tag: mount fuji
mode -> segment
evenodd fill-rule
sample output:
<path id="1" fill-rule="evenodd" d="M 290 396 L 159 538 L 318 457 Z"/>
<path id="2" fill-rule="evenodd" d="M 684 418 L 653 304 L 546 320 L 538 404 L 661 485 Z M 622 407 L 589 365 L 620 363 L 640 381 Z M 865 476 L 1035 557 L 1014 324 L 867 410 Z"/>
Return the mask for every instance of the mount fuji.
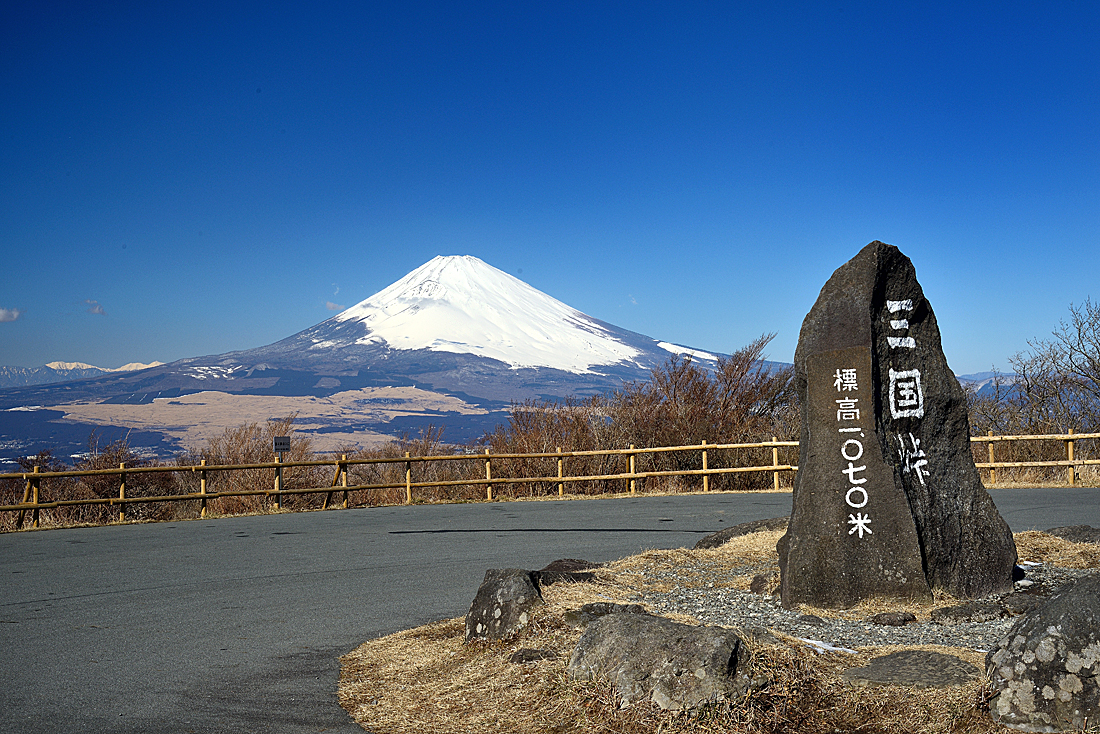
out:
<path id="1" fill-rule="evenodd" d="M 332 366 L 335 357 L 344 369 L 353 364 L 371 366 L 413 353 L 423 360 L 430 353 L 470 356 L 502 365 L 510 371 L 547 370 L 592 378 L 608 375 L 638 377 L 648 375 L 650 369 L 677 352 L 714 365 L 718 355 L 658 341 L 591 317 L 472 256 L 438 256 L 378 293 L 314 327 L 251 353 L 292 355 Z M 583 377 L 570 382 L 579 387 L 587 381 Z M 554 392 L 561 397 L 571 392 Z"/>
<path id="2" fill-rule="evenodd" d="M 316 325 L 277 342 L 257 348 L 183 360 L 146 369 L 67 382 L 0 390 L 0 442 L 12 439 L 2 417 L 34 406 L 44 410 L 53 426 L 76 422 L 86 440 L 88 424 L 165 433 L 165 444 L 177 449 L 202 437 L 185 426 L 209 419 L 194 415 L 201 397 L 207 411 L 228 412 L 240 424 L 242 417 L 299 413 L 298 429 L 314 432 L 322 444 L 351 443 L 365 434 L 386 439 L 428 424 L 447 425 L 447 440 L 468 440 L 505 421 L 507 408 L 514 401 L 585 396 L 618 388 L 626 381 L 648 379 L 652 370 L 674 354 L 687 355 L 704 367 L 713 367 L 720 355 L 654 339 L 595 319 L 472 256 L 438 256 L 378 293 Z M 142 405 L 166 414 L 170 406 L 190 406 L 192 413 L 143 419 Z M 262 397 L 265 414 L 244 409 Z M 327 406 L 323 419 L 313 415 L 319 405 Z"/>

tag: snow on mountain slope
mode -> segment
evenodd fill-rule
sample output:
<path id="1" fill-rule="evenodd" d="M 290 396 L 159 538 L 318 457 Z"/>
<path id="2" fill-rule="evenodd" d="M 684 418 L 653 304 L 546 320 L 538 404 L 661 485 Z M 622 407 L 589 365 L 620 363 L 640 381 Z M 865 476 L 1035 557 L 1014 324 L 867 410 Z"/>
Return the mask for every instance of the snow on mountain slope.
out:
<path id="1" fill-rule="evenodd" d="M 632 361 L 640 352 L 616 337 L 603 324 L 473 256 L 438 256 L 390 286 L 332 318 L 334 322 L 362 323 L 368 332 L 355 342 L 362 345 L 385 344 L 394 349 L 465 353 L 500 360 L 515 369 L 526 367 L 550 367 L 577 374 L 589 373 L 591 367 Z M 323 349 L 334 344 L 319 338 L 313 348 Z"/>
<path id="2" fill-rule="evenodd" d="M 157 361 L 150 363 L 140 363 L 136 362 L 128 363 L 117 368 L 103 368 L 81 362 L 66 362 L 56 361 L 47 363 L 45 366 L 58 371 L 87 370 L 98 370 L 102 372 L 125 372 L 141 370 L 163 365 L 165 363 Z"/>

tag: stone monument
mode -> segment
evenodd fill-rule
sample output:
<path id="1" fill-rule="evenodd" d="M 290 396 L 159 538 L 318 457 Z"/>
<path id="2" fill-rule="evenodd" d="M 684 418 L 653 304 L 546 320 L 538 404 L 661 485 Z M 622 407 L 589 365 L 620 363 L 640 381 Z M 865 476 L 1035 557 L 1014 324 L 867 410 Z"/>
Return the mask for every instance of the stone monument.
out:
<path id="1" fill-rule="evenodd" d="M 800 460 L 793 490 L 793 507 L 788 530 L 778 543 L 782 604 L 789 609 L 800 603 L 843 609 L 871 597 L 930 600 L 932 589 L 942 589 L 960 598 L 974 598 L 1010 589 L 1017 555 L 1011 533 L 982 485 L 971 452 L 965 395 L 944 357 L 936 318 L 917 281 L 912 262 L 895 247 L 875 240 L 832 274 L 802 325 L 795 357 L 796 385 L 801 402 Z"/>

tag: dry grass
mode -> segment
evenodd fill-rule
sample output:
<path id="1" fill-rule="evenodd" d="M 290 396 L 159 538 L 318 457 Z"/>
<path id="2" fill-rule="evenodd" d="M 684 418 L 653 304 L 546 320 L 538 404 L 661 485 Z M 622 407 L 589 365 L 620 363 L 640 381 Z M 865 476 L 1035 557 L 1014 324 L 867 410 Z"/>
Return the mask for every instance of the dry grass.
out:
<path id="1" fill-rule="evenodd" d="M 704 734 L 730 732 L 833 734 L 840 732 L 880 732 L 884 734 L 983 734 L 1009 731 L 991 722 L 986 705 L 991 692 L 985 680 L 947 689 L 918 689 L 895 686 L 859 688 L 841 678 L 846 669 L 867 664 L 872 658 L 903 649 L 922 649 L 953 655 L 984 669 L 985 652 L 940 646 L 859 648 L 858 654 L 819 654 L 800 643 L 772 645 L 747 642 L 753 674 L 767 676 L 769 685 L 741 700 L 688 713 L 663 711 L 649 701 L 626 706 L 607 683 L 570 681 L 565 669 L 581 632 L 564 624 L 563 613 L 592 601 L 629 601 L 639 593 L 663 588 L 655 573 L 678 569 L 680 586 L 729 586 L 747 582 L 746 568 L 777 574 L 775 544 L 781 532 L 762 532 L 736 538 L 716 550 L 653 550 L 614 562 L 598 571 L 594 583 L 552 585 L 544 590 L 545 602 L 524 634 L 505 643 L 463 645 L 463 619 L 452 619 L 365 643 L 344 658 L 339 695 L 343 707 L 368 731 L 417 734 L 475 732 L 603 732 L 619 734 Z M 1074 568 L 1100 568 L 1100 548 L 1031 531 L 1015 535 L 1021 558 Z M 864 619 L 880 611 L 909 611 L 926 621 L 932 609 L 959 601 L 938 593 L 932 606 L 868 601 L 850 610 L 803 609 L 816 615 Z M 509 655 L 526 647 L 552 652 L 553 658 L 522 664 L 509 662 Z M 678 615 L 680 621 L 695 622 L 690 616 Z"/>
<path id="2" fill-rule="evenodd" d="M 841 674 L 849 667 L 866 664 L 874 657 L 899 648 L 866 648 L 857 654 L 818 654 L 803 645 L 760 645 L 749 648 L 751 670 L 770 679 L 768 686 L 743 700 L 691 712 L 667 712 L 648 701 L 626 706 L 606 682 L 570 682 L 566 672 L 569 657 L 581 633 L 560 623 L 561 603 L 548 598 L 548 604 L 523 636 L 507 643 L 463 645 L 463 619 L 453 619 L 366 643 L 344 658 L 339 701 L 367 731 L 400 734 L 457 734 L 461 732 L 604 732 L 620 734 L 698 734 L 714 732 L 804 732 L 814 734 L 855 731 L 924 734 L 947 732 L 978 734 L 1001 731 L 984 712 L 987 692 L 983 683 L 946 689 L 924 690 L 892 686 L 876 688 L 873 695 L 844 681 Z M 551 652 L 557 657 L 526 664 L 510 663 L 508 657 L 523 647 Z M 982 666 L 981 654 L 952 648 L 924 648 L 957 655 Z"/>
<path id="3" fill-rule="evenodd" d="M 544 589 L 545 604 L 534 616 L 529 628 L 518 638 L 507 643 L 464 643 L 464 621 L 460 617 L 368 642 L 344 658 L 339 691 L 340 703 L 365 729 L 391 732 L 531 732 L 556 731 L 548 726 L 559 722 L 546 720 L 546 705 L 570 687 L 564 669 L 581 632 L 561 622 L 564 612 L 603 595 L 609 589 L 602 583 L 557 584 Z M 557 655 L 554 659 L 524 664 L 508 663 L 508 656 L 522 648 L 535 648 Z"/>
<path id="4" fill-rule="evenodd" d="M 1068 540 L 1039 531 L 1027 531 L 1014 534 L 1019 560 L 1045 563 L 1056 566 L 1074 569 L 1100 568 L 1100 545 L 1085 543 L 1074 543 Z"/>

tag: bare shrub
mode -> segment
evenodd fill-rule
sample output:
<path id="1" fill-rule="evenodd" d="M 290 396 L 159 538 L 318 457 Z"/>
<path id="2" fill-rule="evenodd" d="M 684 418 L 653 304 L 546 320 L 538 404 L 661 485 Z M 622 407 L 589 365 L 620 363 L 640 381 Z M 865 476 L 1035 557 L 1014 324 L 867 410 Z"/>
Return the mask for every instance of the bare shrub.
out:
<path id="1" fill-rule="evenodd" d="M 22 457 L 17 460 L 22 472 L 32 472 L 37 468 L 40 473 L 65 471 L 73 468 L 51 454 L 50 450 L 40 451 L 35 457 Z M 61 477 L 39 479 L 39 501 L 69 499 L 74 482 L 72 478 Z M 32 500 L 29 483 L 10 477 L 0 481 L 0 504 L 11 505 Z M 9 531 L 18 529 L 20 524 L 19 513 L 7 512 L 0 516 L 0 530 Z M 51 511 L 41 512 L 40 523 L 56 523 Z M 30 522 L 29 512 L 22 518 L 24 526 Z"/>
<path id="2" fill-rule="evenodd" d="M 796 436 L 799 428 L 798 408 L 791 367 L 771 371 L 764 363 L 764 350 L 775 334 L 764 335 L 726 358 L 721 358 L 713 375 L 699 367 L 689 358 L 674 356 L 664 365 L 654 370 L 650 381 L 629 384 L 611 396 L 607 410 L 612 425 L 618 430 L 620 443 L 642 447 L 699 445 L 705 440 L 709 443 L 757 443 L 775 436 L 786 440 Z M 674 471 L 701 468 L 701 451 L 644 454 L 638 471 Z M 770 449 L 708 452 L 708 468 L 739 467 L 771 463 Z M 764 472 L 712 476 L 711 485 L 718 489 L 760 489 L 768 484 L 771 475 Z M 701 478 L 694 477 L 691 484 L 701 485 Z"/>
<path id="3" fill-rule="evenodd" d="M 124 464 L 127 469 L 143 467 L 164 467 L 163 462 L 143 458 L 133 452 L 126 439 L 121 439 L 100 448 L 94 433 L 89 441 L 90 450 L 87 458 L 75 465 L 77 470 L 115 470 Z M 162 472 L 126 473 L 126 498 L 169 496 L 183 493 L 172 473 Z M 69 492 L 71 498 L 78 499 L 86 497 L 107 498 L 119 496 L 121 476 L 114 473 L 79 477 Z M 58 519 L 66 524 L 75 522 L 106 523 L 118 520 L 120 507 L 101 504 L 57 508 L 54 512 Z M 173 513 L 173 502 L 158 503 L 132 503 L 124 505 L 126 520 L 156 520 L 169 519 Z"/>
<path id="4" fill-rule="evenodd" d="M 637 449 L 724 443 L 758 443 L 776 437 L 787 440 L 798 435 L 799 420 L 792 368 L 770 370 L 763 362 L 763 350 L 775 335 L 765 335 L 719 362 L 712 373 L 688 358 L 674 356 L 652 371 L 649 381 L 628 383 L 621 390 L 584 400 L 530 401 L 512 406 L 509 423 L 484 438 L 494 453 L 545 453 L 626 449 L 632 445 Z M 635 472 L 685 471 L 702 469 L 702 449 L 688 451 L 635 453 Z M 629 455 L 568 457 L 566 473 L 575 477 L 629 472 Z M 771 464 L 771 448 L 727 450 L 708 449 L 708 468 L 740 467 Z M 551 457 L 512 460 L 503 469 L 505 475 L 556 477 L 558 459 Z M 713 475 L 709 481 L 715 489 L 759 489 L 771 483 L 770 472 Z M 571 493 L 603 493 L 627 490 L 626 479 L 569 482 Z M 703 484 L 700 476 L 637 480 L 640 488 L 698 488 Z M 513 492 L 540 495 L 555 493 L 556 480 L 518 486 Z M 783 450 L 780 463 L 795 463 L 796 451 Z"/>
<path id="5" fill-rule="evenodd" d="M 206 449 L 190 457 L 191 463 L 198 464 L 194 459 L 205 459 L 208 465 L 236 465 L 270 463 L 274 461 L 273 440 L 279 436 L 290 436 L 290 450 L 282 457 L 284 462 L 309 461 L 315 460 L 310 438 L 293 434 L 295 414 L 279 419 L 270 419 L 263 425 L 253 422 L 225 430 L 222 435 L 209 440 Z M 274 489 L 276 472 L 274 468 L 256 468 L 209 473 L 207 492 L 264 492 Z M 217 498 L 209 501 L 208 510 L 220 514 L 238 514 L 269 511 L 273 505 L 272 499 L 263 493 L 241 496 Z M 308 466 L 304 467 L 288 467 L 282 470 L 282 486 L 284 490 L 323 487 L 331 484 L 330 470 L 325 467 Z M 323 500 L 322 494 L 287 495 L 283 499 L 284 508 L 298 510 L 320 507 Z"/>
<path id="6" fill-rule="evenodd" d="M 495 454 L 518 454 L 596 451 L 624 447 L 617 444 L 605 400 L 598 395 L 584 400 L 569 398 L 562 402 L 529 400 L 512 406 L 508 426 L 501 426 L 483 438 L 483 444 Z M 492 466 L 497 477 L 555 477 L 557 473 L 557 457 L 502 459 Z M 628 469 L 622 456 L 596 455 L 564 458 L 563 471 L 573 476 L 591 476 L 624 472 Z M 500 488 L 498 494 L 513 496 L 539 496 L 557 493 L 557 481 L 545 481 L 510 485 Z M 622 480 L 603 479 L 569 483 L 569 492 L 579 494 L 604 493 L 622 491 L 624 487 Z"/>
<path id="7" fill-rule="evenodd" d="M 383 488 L 349 491 L 349 506 L 370 506 L 405 503 L 406 499 L 405 484 L 407 467 L 411 474 L 410 481 L 414 483 L 433 482 L 459 482 L 484 478 L 483 464 L 473 457 L 467 460 L 431 461 L 391 461 L 349 465 L 349 486 L 372 486 L 387 485 Z M 440 457 L 473 454 L 475 447 L 454 446 L 443 441 L 443 428 L 429 424 L 416 439 L 406 435 L 399 440 L 376 449 L 343 451 L 349 460 L 398 460 L 405 457 Z M 428 502 L 478 499 L 485 496 L 485 489 L 480 485 L 458 485 L 419 487 L 413 489 L 413 502 Z"/>

